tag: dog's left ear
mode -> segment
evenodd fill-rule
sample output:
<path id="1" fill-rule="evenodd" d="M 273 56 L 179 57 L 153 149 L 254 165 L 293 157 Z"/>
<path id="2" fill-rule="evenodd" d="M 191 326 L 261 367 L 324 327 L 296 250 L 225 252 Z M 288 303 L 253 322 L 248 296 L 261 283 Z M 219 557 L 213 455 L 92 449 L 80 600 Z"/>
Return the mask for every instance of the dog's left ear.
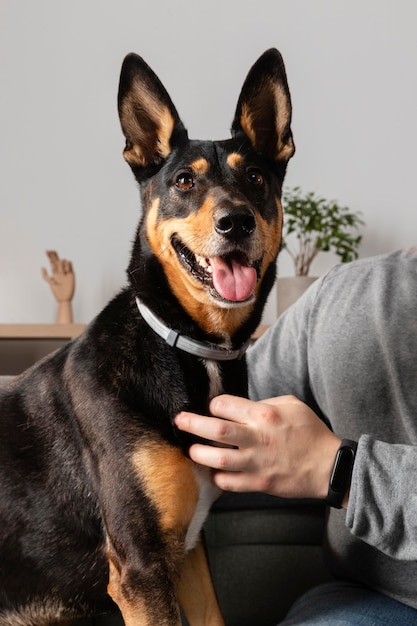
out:
<path id="1" fill-rule="evenodd" d="M 131 52 L 124 60 L 121 71 L 118 98 L 118 105 L 120 121 L 126 140 L 126 145 L 123 155 L 137 175 L 144 168 L 157 165 L 167 158 L 175 144 L 187 138 L 187 133 L 166 90 L 157 76 L 141 57 Z"/>
<path id="2" fill-rule="evenodd" d="M 286 162 L 293 156 L 295 149 L 291 129 L 291 114 L 292 110 L 284 63 L 280 53 L 275 49 L 270 49 L 262 55 L 250 70 L 242 88 L 232 126 L 233 137 L 243 131 L 250 141 L 255 150 L 273 161 Z"/>

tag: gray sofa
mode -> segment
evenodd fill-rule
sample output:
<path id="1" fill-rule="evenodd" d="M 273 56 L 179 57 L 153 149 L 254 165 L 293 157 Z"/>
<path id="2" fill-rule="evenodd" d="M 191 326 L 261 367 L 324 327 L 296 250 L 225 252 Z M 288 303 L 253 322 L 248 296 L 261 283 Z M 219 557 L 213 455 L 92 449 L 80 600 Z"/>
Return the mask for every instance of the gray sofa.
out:
<path id="1" fill-rule="evenodd" d="M 224 617 L 227 626 L 272 626 L 285 616 L 288 609 L 298 596 L 311 587 L 330 578 L 323 561 L 321 547 L 324 527 L 325 509 L 321 503 L 309 502 L 291 502 L 257 494 L 227 494 L 216 504 L 205 526 L 205 531 L 210 564 L 214 582 Z"/>
<path id="2" fill-rule="evenodd" d="M 330 578 L 323 561 L 321 547 L 326 509 L 321 503 L 306 501 L 288 501 L 259 494 L 225 494 L 215 505 L 205 525 L 205 536 L 212 576 L 224 618 L 227 626 L 273 626 L 281 620 L 296 597 L 312 586 Z M 123 626 L 123 621 L 116 611 L 113 615 L 104 615 L 78 620 L 73 626 Z M 7 382 L 5 378 L 0 377 L 0 385 Z"/>

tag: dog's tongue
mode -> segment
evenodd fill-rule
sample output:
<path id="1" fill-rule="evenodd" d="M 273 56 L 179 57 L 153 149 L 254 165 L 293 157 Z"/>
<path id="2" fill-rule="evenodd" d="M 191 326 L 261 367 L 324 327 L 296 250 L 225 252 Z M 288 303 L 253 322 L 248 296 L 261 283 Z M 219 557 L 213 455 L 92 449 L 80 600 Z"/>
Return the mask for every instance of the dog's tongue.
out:
<path id="1" fill-rule="evenodd" d="M 225 299 L 231 301 L 245 301 L 253 294 L 257 280 L 257 273 L 255 268 L 242 264 L 237 260 L 233 258 L 224 259 L 220 257 L 210 258 L 213 274 L 213 285 L 217 292 Z"/>

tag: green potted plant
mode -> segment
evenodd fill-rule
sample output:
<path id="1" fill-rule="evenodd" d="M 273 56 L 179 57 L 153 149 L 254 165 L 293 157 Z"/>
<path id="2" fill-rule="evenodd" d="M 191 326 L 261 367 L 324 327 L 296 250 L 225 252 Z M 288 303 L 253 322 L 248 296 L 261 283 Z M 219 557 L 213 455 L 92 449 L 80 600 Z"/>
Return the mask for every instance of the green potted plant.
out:
<path id="1" fill-rule="evenodd" d="M 280 313 L 296 299 L 315 278 L 309 275 L 312 263 L 319 252 L 333 251 L 339 258 L 341 262 L 348 262 L 358 257 L 358 249 L 363 236 L 358 233 L 358 228 L 364 224 L 358 212 L 353 212 L 348 208 L 318 196 L 313 192 L 303 192 L 300 187 L 283 190 L 282 203 L 284 218 L 282 246 L 294 260 L 295 278 L 279 278 L 278 283 L 278 312 Z M 287 292 L 293 292 L 287 296 Z"/>

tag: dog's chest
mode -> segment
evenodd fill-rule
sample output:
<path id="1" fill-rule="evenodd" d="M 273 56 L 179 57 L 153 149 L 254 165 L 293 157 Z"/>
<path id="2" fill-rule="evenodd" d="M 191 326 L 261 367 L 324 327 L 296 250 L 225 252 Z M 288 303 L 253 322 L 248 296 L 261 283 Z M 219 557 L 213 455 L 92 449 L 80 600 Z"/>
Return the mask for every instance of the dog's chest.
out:
<path id="1" fill-rule="evenodd" d="M 203 525 L 208 515 L 210 509 L 214 501 L 217 500 L 221 493 L 220 489 L 213 484 L 211 477 L 210 470 L 201 466 L 195 465 L 194 470 L 195 477 L 197 481 L 199 489 L 199 496 L 193 517 L 188 528 L 185 541 L 185 547 L 186 551 L 191 550 L 196 545 Z"/>
<path id="2" fill-rule="evenodd" d="M 220 366 L 217 361 L 209 360 L 205 360 L 204 363 L 208 374 L 209 380 L 209 398 L 211 399 L 217 395 L 221 394 L 223 391 L 223 385 Z"/>
<path id="3" fill-rule="evenodd" d="M 207 517 L 212 504 L 221 495 L 221 490 L 213 484 L 209 470 L 200 466 L 195 465 L 194 470 L 199 489 L 199 496 L 194 515 L 188 528 L 185 542 L 185 546 L 187 551 L 193 548 L 196 544 L 202 527 Z M 221 373 L 221 369 L 217 361 L 209 360 L 205 360 L 204 362 L 209 378 L 209 395 L 210 399 L 223 392 L 223 387 Z"/>

